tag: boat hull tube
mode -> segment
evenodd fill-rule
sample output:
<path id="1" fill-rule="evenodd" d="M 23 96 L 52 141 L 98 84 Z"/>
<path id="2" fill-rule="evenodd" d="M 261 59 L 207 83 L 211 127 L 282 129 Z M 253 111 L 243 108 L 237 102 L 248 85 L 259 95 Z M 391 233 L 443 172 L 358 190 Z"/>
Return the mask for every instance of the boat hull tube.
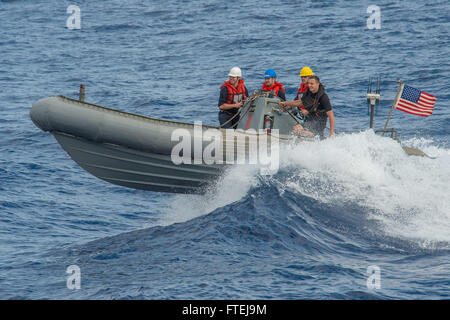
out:
<path id="1" fill-rule="evenodd" d="M 34 102 L 30 112 L 30 116 L 35 125 L 44 131 L 52 133 L 61 146 L 77 164 L 96 177 L 117 185 L 137 189 L 161 192 L 184 193 L 205 193 L 211 184 L 217 181 L 229 164 L 239 163 L 239 159 L 248 159 L 257 151 L 263 140 L 270 150 L 275 136 L 261 129 L 270 121 L 270 130 L 277 129 L 276 142 L 291 140 L 291 129 L 297 122 L 294 117 L 278 110 L 279 98 L 264 94 L 255 95 L 242 109 L 238 130 L 222 129 L 215 127 L 156 119 L 110 109 L 61 96 L 53 96 Z"/>

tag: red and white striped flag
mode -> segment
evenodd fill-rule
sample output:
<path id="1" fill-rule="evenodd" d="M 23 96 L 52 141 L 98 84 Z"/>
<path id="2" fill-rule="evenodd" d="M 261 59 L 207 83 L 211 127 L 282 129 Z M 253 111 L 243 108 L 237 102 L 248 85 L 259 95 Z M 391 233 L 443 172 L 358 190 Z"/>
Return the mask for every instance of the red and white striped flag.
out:
<path id="1" fill-rule="evenodd" d="M 437 99 L 435 96 L 431 95 L 419 90 L 405 85 L 402 91 L 401 96 L 396 105 L 396 109 L 412 114 L 427 117 L 433 113 L 435 103 Z"/>

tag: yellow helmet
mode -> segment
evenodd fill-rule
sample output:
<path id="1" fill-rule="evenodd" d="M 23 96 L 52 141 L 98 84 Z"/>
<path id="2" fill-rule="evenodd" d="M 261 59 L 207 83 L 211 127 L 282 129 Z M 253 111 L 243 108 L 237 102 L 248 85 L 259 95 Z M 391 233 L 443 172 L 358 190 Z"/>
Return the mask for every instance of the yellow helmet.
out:
<path id="1" fill-rule="evenodd" d="M 305 76 L 310 76 L 314 75 L 313 71 L 309 67 L 306 67 L 302 68 L 300 74 L 298 75 L 302 77 Z"/>

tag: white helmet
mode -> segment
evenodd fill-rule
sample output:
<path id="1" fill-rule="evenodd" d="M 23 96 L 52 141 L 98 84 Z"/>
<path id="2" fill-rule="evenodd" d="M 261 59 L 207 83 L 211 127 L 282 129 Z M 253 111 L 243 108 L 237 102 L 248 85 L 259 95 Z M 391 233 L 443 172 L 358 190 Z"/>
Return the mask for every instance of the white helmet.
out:
<path id="1" fill-rule="evenodd" d="M 229 76 L 236 77 L 242 77 L 242 73 L 240 68 L 238 67 L 234 67 L 230 70 L 229 75 Z"/>

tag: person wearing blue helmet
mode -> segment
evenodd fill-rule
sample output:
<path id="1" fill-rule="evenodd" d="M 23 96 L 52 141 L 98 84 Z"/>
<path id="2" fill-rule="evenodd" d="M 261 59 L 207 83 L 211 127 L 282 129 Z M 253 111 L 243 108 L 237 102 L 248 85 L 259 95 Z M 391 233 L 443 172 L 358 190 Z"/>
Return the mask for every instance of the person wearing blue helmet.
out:
<path id="1" fill-rule="evenodd" d="M 274 69 L 267 69 L 264 75 L 265 80 L 261 88 L 261 90 L 268 91 L 274 91 L 278 97 L 280 97 L 284 102 L 286 99 L 285 92 L 282 84 L 276 81 L 277 75 Z"/>

